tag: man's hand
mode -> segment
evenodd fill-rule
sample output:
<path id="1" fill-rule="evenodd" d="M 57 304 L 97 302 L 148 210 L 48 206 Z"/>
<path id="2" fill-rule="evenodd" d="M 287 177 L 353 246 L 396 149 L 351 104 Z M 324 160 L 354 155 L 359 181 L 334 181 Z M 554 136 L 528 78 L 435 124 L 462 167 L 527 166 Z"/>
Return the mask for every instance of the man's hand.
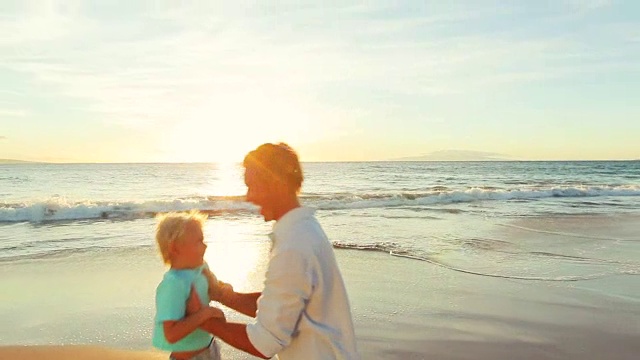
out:
<path id="1" fill-rule="evenodd" d="M 226 318 L 224 312 L 220 309 L 216 307 L 212 307 L 208 306 L 206 308 L 202 309 L 201 310 L 201 311 L 205 311 L 207 315 L 207 318 L 212 319 L 216 319 L 226 321 Z"/>
<path id="2" fill-rule="evenodd" d="M 179 320 L 163 321 L 163 328 L 166 340 L 172 344 L 182 339 L 190 333 L 206 322 L 210 322 L 214 324 L 223 324 L 227 322 L 223 311 L 218 308 L 208 306 L 208 304 L 203 305 L 200 300 L 196 289 L 192 286 L 186 305 L 186 312 L 185 317 Z"/>
<path id="3" fill-rule="evenodd" d="M 229 303 L 234 293 L 233 286 L 229 284 L 219 281 L 219 290 L 220 288 L 218 302 L 223 303 Z"/>
<path id="4" fill-rule="evenodd" d="M 224 303 L 225 299 L 229 299 L 229 295 L 234 293 L 232 285 L 223 282 L 218 280 L 216 276 L 211 272 L 209 268 L 204 268 L 203 273 L 207 279 L 209 287 L 209 294 L 210 300 L 219 302 Z"/>
<path id="5" fill-rule="evenodd" d="M 197 292 L 193 286 L 192 286 L 190 294 L 187 300 L 186 309 L 186 315 L 188 316 L 196 313 L 201 311 L 205 313 L 204 317 L 208 319 L 216 319 L 226 321 L 225 313 L 220 309 L 215 307 L 205 306 L 201 303 Z"/>
<path id="6" fill-rule="evenodd" d="M 212 272 L 208 268 L 204 268 L 203 273 L 207 279 L 209 286 L 209 296 L 210 300 L 219 302 L 224 305 L 245 315 L 252 317 L 256 317 L 257 307 L 257 300 L 261 293 L 236 293 L 231 285 L 218 280 Z"/>
<path id="7" fill-rule="evenodd" d="M 186 306 L 186 315 L 190 315 L 195 313 L 199 311 L 202 307 L 202 304 L 197 293 L 197 292 L 193 286 L 192 285 L 191 290 Z"/>

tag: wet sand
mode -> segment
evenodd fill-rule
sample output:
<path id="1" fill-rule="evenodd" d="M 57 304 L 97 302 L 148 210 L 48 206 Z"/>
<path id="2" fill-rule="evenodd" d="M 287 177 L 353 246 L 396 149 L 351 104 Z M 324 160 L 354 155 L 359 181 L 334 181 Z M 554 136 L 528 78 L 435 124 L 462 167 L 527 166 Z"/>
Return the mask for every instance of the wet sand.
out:
<path id="1" fill-rule="evenodd" d="M 422 261 L 396 257 L 379 251 L 336 250 L 351 299 L 360 351 L 363 359 L 432 359 L 451 360 L 542 359 L 627 360 L 638 359 L 640 349 L 640 299 L 636 275 L 615 275 L 593 280 L 562 282 L 529 281 L 487 277 L 457 272 Z M 161 359 L 169 356 L 152 349 L 150 344 L 153 313 L 153 293 L 158 280 L 164 270 L 153 249 L 88 254 L 0 264 L 0 301 L 0 346 L 0 359 Z M 238 289 L 246 291 L 260 290 L 262 269 L 259 265 Z M 224 344 L 222 356 L 226 359 L 250 359 L 252 358 Z M 602 233 L 615 239 L 615 229 L 625 232 L 620 237 L 633 233 L 628 227 L 617 223 Z M 514 227 L 504 227 L 510 236 L 526 238 L 533 232 Z M 569 226 L 543 225 L 555 233 L 571 233 L 576 225 L 569 222 Z M 231 321 L 248 321 L 246 317 L 226 311 Z M 533 228 L 541 224 L 513 222 L 513 226 Z M 595 223 L 601 229 L 607 224 Z M 601 232 L 592 231 L 595 237 Z"/>

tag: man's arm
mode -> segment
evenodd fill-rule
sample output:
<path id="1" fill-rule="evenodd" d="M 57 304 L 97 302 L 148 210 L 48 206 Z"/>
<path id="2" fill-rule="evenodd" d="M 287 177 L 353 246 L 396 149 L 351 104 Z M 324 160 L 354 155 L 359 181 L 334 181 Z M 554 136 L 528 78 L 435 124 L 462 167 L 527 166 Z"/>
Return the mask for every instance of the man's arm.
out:
<path id="1" fill-rule="evenodd" d="M 278 252 L 271 257 L 265 277 L 265 287 L 258 304 L 259 310 L 256 315 L 256 322 L 246 325 L 244 333 L 254 347 L 267 356 L 272 356 L 289 346 L 297 330 L 300 319 L 313 290 L 313 271 L 309 264 L 308 256 L 305 252 L 298 249 L 288 249 Z"/>
<path id="2" fill-rule="evenodd" d="M 216 336 L 226 343 L 242 351 L 263 359 L 269 359 L 257 350 L 253 345 L 249 339 L 246 332 L 246 325 L 237 323 L 228 323 L 215 319 L 211 319 L 202 324 L 200 328 Z"/>
<path id="3" fill-rule="evenodd" d="M 222 303 L 248 315 L 254 315 L 257 319 L 256 323 L 247 325 L 239 324 L 232 325 L 218 324 L 218 328 L 210 322 L 204 323 L 202 328 L 213 333 L 229 344 L 242 350 L 263 358 L 277 354 L 283 348 L 289 345 L 298 325 L 299 320 L 313 289 L 313 277 L 307 254 L 297 249 L 289 249 L 273 256 L 270 260 L 265 279 L 265 287 L 263 293 L 239 294 L 228 290 L 227 299 L 222 295 Z M 258 314 L 256 300 L 260 297 L 260 311 Z"/>
<path id="4" fill-rule="evenodd" d="M 207 279 L 209 286 L 209 294 L 210 300 L 219 302 L 228 307 L 241 313 L 251 317 L 255 317 L 257 309 L 257 300 L 261 294 L 260 292 L 252 293 L 236 293 L 231 285 L 218 280 L 216 276 L 206 267 L 203 272 Z"/>
<path id="5" fill-rule="evenodd" d="M 225 292 L 224 296 L 218 301 L 228 307 L 246 315 L 252 317 L 256 317 L 257 307 L 257 301 L 261 294 L 260 292 L 252 293 L 237 293 L 232 290 L 229 292 Z"/>
<path id="6" fill-rule="evenodd" d="M 216 336 L 228 344 L 238 349 L 251 354 L 255 356 L 268 359 L 255 348 L 249 340 L 246 331 L 246 325 L 235 323 L 227 323 L 224 318 L 212 318 L 200 324 L 199 328 L 204 330 Z M 186 307 L 186 312 L 189 316 L 193 316 L 204 310 L 196 291 L 192 288 Z M 251 302 L 251 296 L 243 296 L 248 294 L 237 294 L 240 301 Z"/>

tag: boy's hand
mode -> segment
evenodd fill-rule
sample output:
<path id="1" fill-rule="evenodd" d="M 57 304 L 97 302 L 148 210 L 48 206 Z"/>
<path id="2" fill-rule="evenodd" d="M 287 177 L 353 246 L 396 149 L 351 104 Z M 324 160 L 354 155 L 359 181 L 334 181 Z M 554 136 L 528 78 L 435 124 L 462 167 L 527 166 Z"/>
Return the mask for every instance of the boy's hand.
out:
<path id="1" fill-rule="evenodd" d="M 193 286 L 192 285 L 191 290 L 186 306 L 186 314 L 189 315 L 193 314 L 197 312 L 202 309 L 202 304 L 197 293 L 197 292 Z"/>
<path id="2" fill-rule="evenodd" d="M 191 315 L 202 311 L 206 315 L 202 316 L 206 319 L 220 319 L 226 322 L 226 318 L 224 313 L 221 309 L 214 307 L 207 306 L 203 306 L 196 291 L 192 285 L 191 291 L 186 305 L 186 315 Z"/>

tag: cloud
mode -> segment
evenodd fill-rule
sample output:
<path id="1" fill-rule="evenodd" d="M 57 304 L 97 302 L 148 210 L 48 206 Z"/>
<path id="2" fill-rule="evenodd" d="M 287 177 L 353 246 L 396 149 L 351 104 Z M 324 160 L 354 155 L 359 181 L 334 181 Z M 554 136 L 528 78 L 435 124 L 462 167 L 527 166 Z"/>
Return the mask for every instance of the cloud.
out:
<path id="1" fill-rule="evenodd" d="M 5 136 L 0 136 L 0 140 L 5 140 L 8 138 Z"/>
<path id="2" fill-rule="evenodd" d="M 19 48 L 30 43 L 45 43 L 73 35 L 74 31 L 87 28 L 88 24 L 81 15 L 82 8 L 78 4 L 74 5 L 70 3 L 62 4 L 49 3 L 45 4 L 39 1 L 28 1 L 21 2 L 8 2 L 0 5 L 2 12 L 0 19 L 0 33 L 12 35 L 0 37 L 0 46 L 14 46 Z"/>
<path id="3" fill-rule="evenodd" d="M 11 109 L 1 109 L 0 107 L 0 118 L 15 118 L 24 117 L 29 113 L 25 110 Z"/>
<path id="4" fill-rule="evenodd" d="M 583 14 L 595 11 L 603 10 L 602 9 L 613 5 L 613 0 L 565 0 L 562 2 L 568 8 L 573 11 L 577 13 Z"/>
<path id="5" fill-rule="evenodd" d="M 305 109 L 289 116 L 321 118 L 327 113 L 353 110 L 354 105 L 345 106 L 344 102 L 363 104 L 373 102 L 382 107 L 385 103 L 362 98 L 363 94 L 382 94 L 385 98 L 413 96 L 449 96 L 570 76 L 586 72 L 604 73 L 639 68 L 626 51 L 592 51 L 587 40 L 568 34 L 522 34 L 508 28 L 483 32 L 475 30 L 501 21 L 501 16 L 525 13 L 528 9 L 489 7 L 472 3 L 468 6 L 444 5 L 409 10 L 376 3 L 366 5 L 321 8 L 311 5 L 279 8 L 277 14 L 271 6 L 246 8 L 236 3 L 217 4 L 205 2 L 192 6 L 146 9 L 133 6 L 121 8 L 30 6 L 16 10 L 15 16 L 0 17 L 0 32 L 17 35 L 0 39 L 0 67 L 32 79 L 34 85 L 73 102 L 76 110 L 84 111 L 109 123 L 140 127 L 174 124 L 186 118 L 203 118 L 219 122 L 223 117 L 252 118 L 257 114 L 278 119 L 292 103 Z M 568 1 L 566 6 L 590 9 L 609 5 L 609 1 Z M 0 115 L 20 116 L 19 112 L 0 110 Z"/>

